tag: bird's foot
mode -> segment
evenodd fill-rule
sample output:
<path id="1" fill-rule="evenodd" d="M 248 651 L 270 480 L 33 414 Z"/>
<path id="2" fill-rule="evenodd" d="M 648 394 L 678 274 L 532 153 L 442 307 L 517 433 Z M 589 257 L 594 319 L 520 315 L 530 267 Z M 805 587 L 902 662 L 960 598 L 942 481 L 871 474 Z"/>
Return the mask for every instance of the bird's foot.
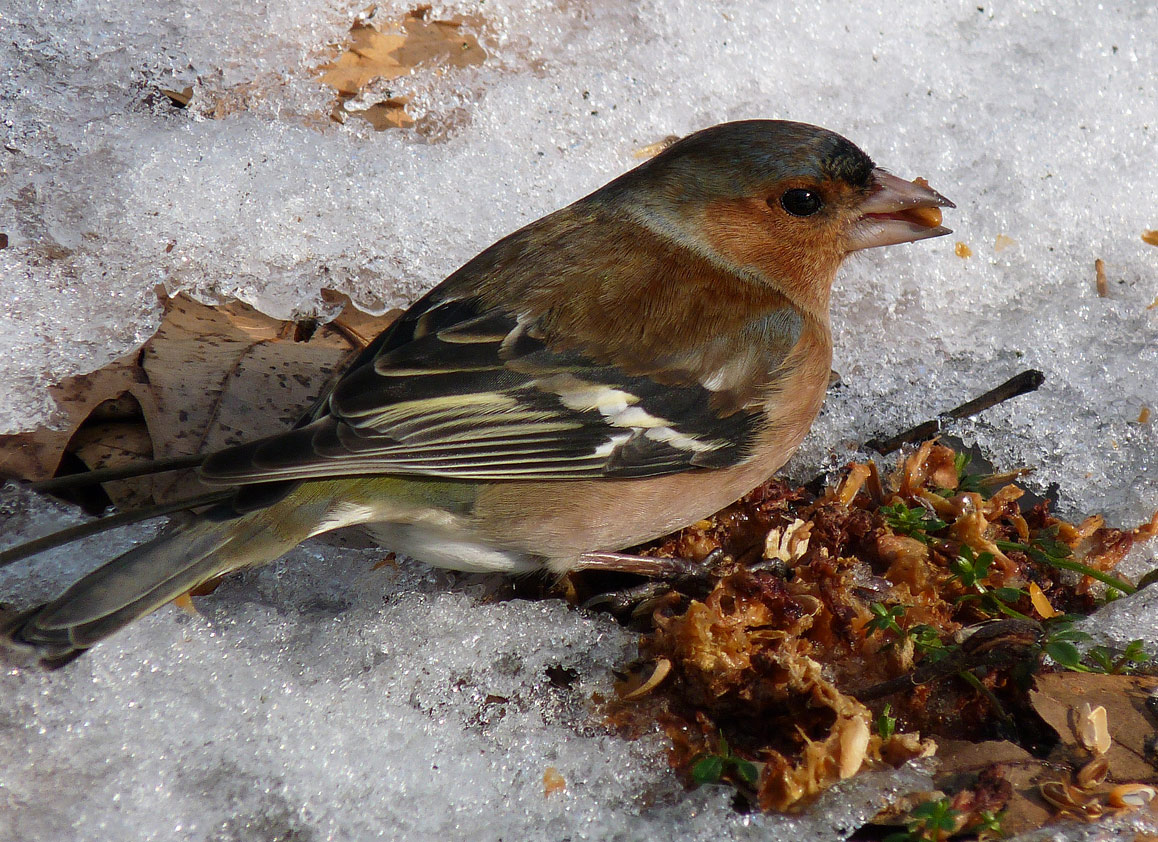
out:
<path id="1" fill-rule="evenodd" d="M 706 595 L 720 578 L 728 573 L 735 565 L 735 561 L 720 549 L 716 549 L 701 561 L 679 558 L 660 558 L 608 552 L 590 553 L 582 555 L 574 570 L 627 573 L 649 577 L 650 581 L 631 587 L 596 595 L 583 603 L 585 607 L 608 611 L 616 615 L 639 615 L 644 608 L 651 606 L 673 593 L 699 597 Z"/>

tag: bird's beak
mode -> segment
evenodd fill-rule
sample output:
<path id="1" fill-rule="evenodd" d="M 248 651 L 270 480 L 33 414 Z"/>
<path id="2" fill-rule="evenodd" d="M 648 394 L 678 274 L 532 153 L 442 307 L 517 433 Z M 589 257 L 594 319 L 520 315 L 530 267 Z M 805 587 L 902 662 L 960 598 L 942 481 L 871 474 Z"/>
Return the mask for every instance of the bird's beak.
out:
<path id="1" fill-rule="evenodd" d="M 848 252 L 864 249 L 909 242 L 949 234 L 951 230 L 941 225 L 942 217 L 940 207 L 956 207 L 952 202 L 923 183 L 906 181 L 876 167 L 872 174 L 876 187 L 860 205 L 860 216 L 853 225 L 848 238 Z"/>

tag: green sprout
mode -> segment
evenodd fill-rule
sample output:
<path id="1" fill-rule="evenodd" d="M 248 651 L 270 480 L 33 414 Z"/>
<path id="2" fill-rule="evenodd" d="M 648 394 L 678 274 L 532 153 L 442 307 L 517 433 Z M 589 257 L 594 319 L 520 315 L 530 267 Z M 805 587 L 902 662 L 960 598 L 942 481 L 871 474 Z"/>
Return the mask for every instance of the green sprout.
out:
<path id="1" fill-rule="evenodd" d="M 935 540 L 927 533 L 936 532 L 949 525 L 921 506 L 909 507 L 899 501 L 891 505 L 882 506 L 879 511 L 884 517 L 888 525 L 894 532 L 908 536 L 927 544 Z"/>
<path id="2" fill-rule="evenodd" d="M 954 493 L 965 493 L 972 492 L 984 494 L 984 476 L 980 474 L 970 474 L 967 470 L 972 458 L 969 453 L 957 452 L 954 456 L 954 465 L 957 475 L 957 487 Z"/>
<path id="3" fill-rule="evenodd" d="M 1068 546 L 1056 538 L 1056 528 L 1040 531 L 1029 545 L 1006 541 L 997 541 L 996 545 L 1003 551 L 1019 551 L 1024 553 L 1036 562 L 1059 569 L 1077 572 L 1104 583 L 1122 594 L 1130 595 L 1136 592 L 1136 588 L 1129 583 L 1110 574 L 1073 560 L 1072 551 Z"/>
<path id="4" fill-rule="evenodd" d="M 908 639 L 912 641 L 915 653 L 921 655 L 931 663 L 939 661 L 949 653 L 949 649 L 944 644 L 937 629 L 928 624 L 917 624 L 908 629 L 901 628 L 897 620 L 904 616 L 906 608 L 902 605 L 886 606 L 880 603 L 872 603 L 869 607 L 874 617 L 865 625 L 869 633 L 890 632 L 900 641 Z"/>
<path id="5" fill-rule="evenodd" d="M 966 589 L 973 592 L 958 597 L 956 603 L 977 602 L 983 611 L 989 615 L 1004 614 L 1018 619 L 1027 620 L 1032 619 L 1011 607 L 1025 596 L 1025 592 L 1020 588 L 1006 587 L 991 588 L 983 584 L 995 556 L 989 552 L 975 554 L 972 548 L 967 545 L 962 545 L 957 558 L 950 562 L 950 569 Z"/>
<path id="6" fill-rule="evenodd" d="M 995 555 L 989 552 L 983 552 L 977 556 L 969 545 L 963 545 L 960 549 L 958 557 L 950 563 L 950 569 L 961 582 L 965 588 L 982 591 L 985 589 L 982 583 L 987 576 Z"/>
<path id="7" fill-rule="evenodd" d="M 950 806 L 949 799 L 943 798 L 936 801 L 927 801 L 914 808 L 906 819 L 906 830 L 886 836 L 884 842 L 938 842 L 948 837 L 956 831 L 960 814 Z"/>
<path id="8" fill-rule="evenodd" d="M 949 654 L 949 650 L 944 644 L 937 629 L 931 625 L 923 624 L 918 624 L 909 629 L 907 633 L 913 642 L 915 652 L 923 656 L 923 658 L 931 663 L 936 663 Z"/>
<path id="9" fill-rule="evenodd" d="M 1060 622 L 1051 623 L 1040 645 L 1041 651 L 1050 657 L 1060 666 L 1068 670 L 1078 672 L 1092 672 L 1093 670 L 1082 663 L 1082 655 L 1075 644 L 1091 640 L 1091 635 L 1074 628 L 1070 619 L 1062 618 Z"/>
<path id="10" fill-rule="evenodd" d="M 897 719 L 891 715 L 891 703 L 886 703 L 881 713 L 875 721 L 877 732 L 882 740 L 888 740 L 896 732 Z"/>
<path id="11" fill-rule="evenodd" d="M 759 772 L 755 763 L 737 756 L 733 753 L 725 737 L 721 734 L 718 740 L 716 753 L 705 752 L 694 761 L 691 768 L 691 775 L 695 785 L 716 784 L 727 778 L 734 782 L 754 789 L 758 783 Z"/>
<path id="12" fill-rule="evenodd" d="M 905 614 L 905 607 L 899 604 L 887 607 L 880 603 L 873 603 L 868 607 L 874 616 L 866 625 L 866 629 L 871 633 L 890 631 L 900 638 L 905 637 L 905 632 L 896 621 Z"/>
<path id="13" fill-rule="evenodd" d="M 1131 641 L 1121 653 L 1115 657 L 1114 653 L 1108 648 L 1100 645 L 1091 648 L 1086 654 L 1086 660 L 1093 662 L 1092 671 L 1109 674 L 1122 674 L 1150 661 L 1150 656 L 1144 649 L 1144 640 L 1137 639 Z"/>
<path id="14" fill-rule="evenodd" d="M 978 821 L 968 827 L 965 832 L 976 835 L 980 838 L 991 838 L 995 836 L 1004 836 L 1004 830 L 1002 826 L 1003 814 L 990 811 L 980 811 L 977 815 Z"/>

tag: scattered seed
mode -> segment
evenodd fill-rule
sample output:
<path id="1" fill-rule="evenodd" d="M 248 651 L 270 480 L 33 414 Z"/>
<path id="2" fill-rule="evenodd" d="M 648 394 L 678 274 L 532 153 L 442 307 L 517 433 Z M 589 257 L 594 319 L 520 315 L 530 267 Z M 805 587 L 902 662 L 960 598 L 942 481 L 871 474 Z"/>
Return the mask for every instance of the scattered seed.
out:
<path id="1" fill-rule="evenodd" d="M 842 780 L 852 777 L 862 766 L 867 753 L 870 737 L 869 724 L 863 719 L 858 717 L 849 720 L 847 727 L 842 729 L 840 741 L 841 745 L 840 756 L 839 775 Z"/>
<path id="2" fill-rule="evenodd" d="M 942 225 L 943 218 L 942 211 L 936 207 L 919 207 L 909 209 L 903 212 L 903 216 L 917 223 L 932 228 Z"/>
<path id="3" fill-rule="evenodd" d="M 1079 770 L 1076 776 L 1076 784 L 1083 789 L 1090 789 L 1101 783 L 1107 776 L 1109 769 L 1109 762 L 1104 756 L 1098 755 Z"/>
<path id="4" fill-rule="evenodd" d="M 764 559 L 777 560 L 787 563 L 795 561 L 802 557 L 807 550 L 811 531 L 811 524 L 797 518 L 783 530 L 774 529 L 769 532 L 765 540 Z"/>
<path id="5" fill-rule="evenodd" d="M 1090 798 L 1071 785 L 1060 781 L 1049 781 L 1040 785 L 1039 790 L 1045 800 L 1062 810 L 1069 811 L 1081 811 Z"/>
<path id="6" fill-rule="evenodd" d="M 1112 807 L 1137 809 L 1150 803 L 1158 792 L 1151 786 L 1135 783 L 1118 785 L 1109 793 L 1108 800 Z"/>
<path id="7" fill-rule="evenodd" d="M 672 665 L 670 660 L 666 658 L 659 658 L 656 663 L 655 668 L 651 676 L 639 687 L 623 696 L 623 700 L 632 700 L 640 698 L 648 694 L 661 684 L 671 671 Z"/>
<path id="8" fill-rule="evenodd" d="M 1081 742 L 1086 749 L 1099 754 L 1104 754 L 1109 750 L 1112 741 L 1109 733 L 1106 709 L 1101 705 L 1091 708 L 1088 703 L 1083 703 L 1079 713 L 1079 722 L 1078 735 Z"/>

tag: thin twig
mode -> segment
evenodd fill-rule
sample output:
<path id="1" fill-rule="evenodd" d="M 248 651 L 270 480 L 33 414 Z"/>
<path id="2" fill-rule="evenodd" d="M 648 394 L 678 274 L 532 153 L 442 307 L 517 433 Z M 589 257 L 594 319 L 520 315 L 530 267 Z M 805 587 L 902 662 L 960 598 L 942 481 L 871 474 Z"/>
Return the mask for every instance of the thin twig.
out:
<path id="1" fill-rule="evenodd" d="M 883 455 L 894 452 L 906 444 L 927 440 L 939 433 L 945 420 L 958 420 L 970 417 L 996 405 L 1016 397 L 1036 390 L 1044 381 L 1043 372 L 1036 370 L 1026 370 L 986 393 L 941 415 L 885 440 L 873 439 L 865 443 L 866 447 L 870 448 Z"/>

